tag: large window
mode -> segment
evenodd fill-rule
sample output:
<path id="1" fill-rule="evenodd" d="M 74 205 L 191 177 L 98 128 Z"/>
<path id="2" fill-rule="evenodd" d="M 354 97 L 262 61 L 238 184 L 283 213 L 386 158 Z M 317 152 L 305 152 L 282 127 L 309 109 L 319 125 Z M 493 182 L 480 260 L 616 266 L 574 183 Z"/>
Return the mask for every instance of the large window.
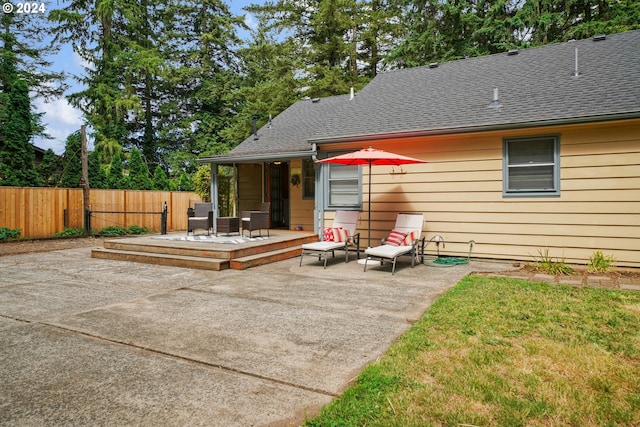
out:
<path id="1" fill-rule="evenodd" d="M 327 192 L 326 197 L 328 208 L 337 208 L 360 207 L 362 198 L 361 190 L 360 171 L 360 167 L 356 166 L 347 166 L 336 164 L 327 164 L 328 170 L 327 178 L 328 182 L 326 188 Z"/>
<path id="2" fill-rule="evenodd" d="M 503 195 L 508 197 L 556 196 L 560 195 L 559 140 L 557 136 L 544 136 L 540 137 L 510 138 L 504 140 L 503 152 Z"/>

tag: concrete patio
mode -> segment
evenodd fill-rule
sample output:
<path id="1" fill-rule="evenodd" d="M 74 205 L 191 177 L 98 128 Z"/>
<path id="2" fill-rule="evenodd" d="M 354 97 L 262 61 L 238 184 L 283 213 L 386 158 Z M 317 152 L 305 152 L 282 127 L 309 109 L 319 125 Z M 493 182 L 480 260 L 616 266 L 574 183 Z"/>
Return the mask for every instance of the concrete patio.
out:
<path id="1" fill-rule="evenodd" d="M 393 277 L 387 268 L 370 268 L 365 274 L 354 258 L 347 265 L 337 257 L 325 270 L 316 260 L 306 260 L 301 268 L 295 258 L 242 271 L 209 271 L 90 258 L 90 247 L 43 253 L 0 257 L 0 328 L 2 332 L 0 351 L 0 419 L 5 426 L 44 425 L 252 426 L 267 425 L 297 425 L 342 391 L 363 367 L 383 354 L 392 342 L 407 330 L 439 296 L 469 272 L 512 270 L 509 264 L 478 262 L 446 269 L 435 269 L 401 263 Z"/>

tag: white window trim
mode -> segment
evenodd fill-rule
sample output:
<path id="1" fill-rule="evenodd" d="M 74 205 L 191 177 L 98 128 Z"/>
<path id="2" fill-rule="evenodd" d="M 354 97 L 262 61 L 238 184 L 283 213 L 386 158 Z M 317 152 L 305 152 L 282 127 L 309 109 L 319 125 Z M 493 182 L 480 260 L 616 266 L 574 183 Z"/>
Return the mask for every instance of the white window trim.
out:
<path id="1" fill-rule="evenodd" d="M 333 166 L 329 163 L 323 163 L 324 171 L 323 175 L 324 189 L 324 201 L 325 199 L 324 209 L 329 210 L 348 210 L 352 209 L 361 210 L 362 206 L 363 193 L 362 188 L 362 166 L 345 166 L 347 167 L 357 169 L 357 180 L 358 202 L 354 204 L 330 204 L 331 197 L 330 190 L 331 187 L 330 182 L 330 167 Z"/>

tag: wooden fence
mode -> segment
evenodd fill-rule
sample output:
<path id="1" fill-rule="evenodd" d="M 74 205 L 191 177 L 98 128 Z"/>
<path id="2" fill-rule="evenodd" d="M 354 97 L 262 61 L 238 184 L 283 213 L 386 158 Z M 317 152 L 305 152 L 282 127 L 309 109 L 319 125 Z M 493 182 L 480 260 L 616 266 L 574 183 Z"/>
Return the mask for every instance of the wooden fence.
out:
<path id="1" fill-rule="evenodd" d="M 82 189 L 68 188 L 52 188 L 0 187 L 0 227 L 20 229 L 22 238 L 38 238 L 51 237 L 67 228 L 85 228 L 85 220 Z M 187 230 L 187 208 L 202 199 L 195 193 L 187 192 L 126 190 L 110 190 L 92 189 L 90 193 L 91 225 L 92 232 L 97 232 L 107 226 L 120 226 L 125 228 L 135 225 L 148 228 L 152 233 L 161 231 L 161 212 L 166 201 L 168 209 L 167 222 L 167 231 Z"/>

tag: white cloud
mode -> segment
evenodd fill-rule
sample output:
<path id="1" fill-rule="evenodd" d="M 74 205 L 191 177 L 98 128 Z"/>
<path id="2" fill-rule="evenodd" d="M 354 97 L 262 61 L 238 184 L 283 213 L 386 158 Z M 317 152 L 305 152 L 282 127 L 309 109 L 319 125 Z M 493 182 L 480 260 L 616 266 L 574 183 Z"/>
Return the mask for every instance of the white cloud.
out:
<path id="1" fill-rule="evenodd" d="M 75 65 L 83 70 L 87 68 L 92 69 L 93 69 L 93 64 L 90 62 L 82 58 L 79 54 L 74 51 L 73 54 L 73 61 Z"/>
<path id="2" fill-rule="evenodd" d="M 66 139 L 72 133 L 78 130 L 84 122 L 83 121 L 81 112 L 69 104 L 66 99 L 61 99 L 46 103 L 39 99 L 34 102 L 35 111 L 46 114 L 42 117 L 42 122 L 46 128 L 46 132 L 54 139 L 48 140 L 49 139 L 36 138 L 34 144 L 39 147 L 45 149 L 51 148 L 57 154 L 62 154 L 64 151 Z"/>
<path id="3" fill-rule="evenodd" d="M 37 110 L 45 113 L 44 122 L 51 124 L 52 123 L 58 123 L 64 125 L 74 126 L 78 127 L 83 123 L 82 118 L 82 113 L 68 103 L 67 99 L 59 99 L 48 103 L 43 102 L 37 105 Z"/>
<path id="4" fill-rule="evenodd" d="M 245 23 L 250 29 L 255 30 L 258 28 L 258 22 L 256 21 L 254 16 L 250 13 L 246 13 L 245 18 Z"/>

